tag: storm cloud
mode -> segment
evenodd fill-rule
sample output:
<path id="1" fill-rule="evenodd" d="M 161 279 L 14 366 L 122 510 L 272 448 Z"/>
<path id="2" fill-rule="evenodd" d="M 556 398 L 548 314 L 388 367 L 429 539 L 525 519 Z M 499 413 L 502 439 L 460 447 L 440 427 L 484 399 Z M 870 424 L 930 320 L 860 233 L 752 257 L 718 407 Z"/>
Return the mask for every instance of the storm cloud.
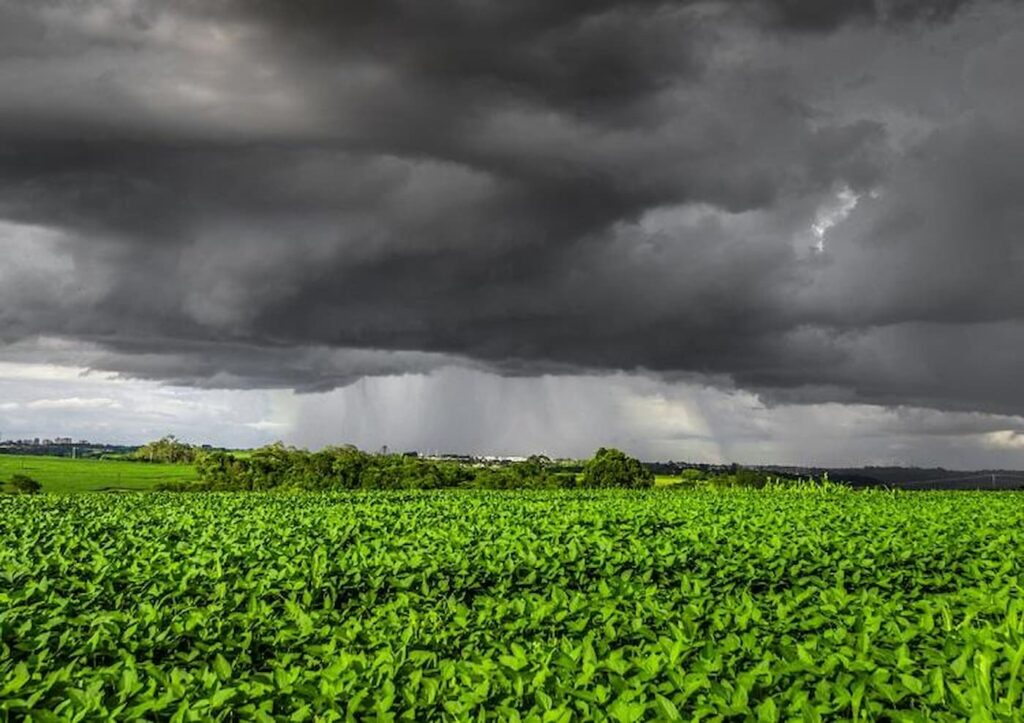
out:
<path id="1" fill-rule="evenodd" d="M 1015 415 L 1024 410 L 1024 386 L 1015 383 L 1024 349 L 1024 195 L 1024 7 L 999 0 L 714 1 L 416 2 L 56 0 L 9 0 L 0 5 L 0 339 L 9 358 L 39 338 L 73 341 L 83 366 L 187 386 L 326 390 L 369 377 L 461 367 L 513 377 L 636 372 L 754 394 L 765 403 L 874 404 Z"/>

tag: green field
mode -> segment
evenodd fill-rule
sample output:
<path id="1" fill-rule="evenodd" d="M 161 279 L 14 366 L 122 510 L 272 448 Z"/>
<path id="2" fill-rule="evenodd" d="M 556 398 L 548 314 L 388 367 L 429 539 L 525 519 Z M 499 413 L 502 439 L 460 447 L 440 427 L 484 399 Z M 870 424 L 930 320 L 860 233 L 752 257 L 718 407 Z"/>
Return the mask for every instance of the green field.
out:
<path id="1" fill-rule="evenodd" d="M 891 493 L 807 490 L 496 491 L 0 496 L 0 720 L 276 720 L 747 720 L 1020 721 L 1024 686 L 1024 495 L 1012 493 Z"/>
<path id="2" fill-rule="evenodd" d="M 7 482 L 12 474 L 21 473 L 33 478 L 42 483 L 42 492 L 53 493 L 114 490 L 148 490 L 163 482 L 189 481 L 195 479 L 196 474 L 193 466 L 185 465 L 86 459 L 72 459 L 48 456 L 0 455 L 0 481 Z"/>

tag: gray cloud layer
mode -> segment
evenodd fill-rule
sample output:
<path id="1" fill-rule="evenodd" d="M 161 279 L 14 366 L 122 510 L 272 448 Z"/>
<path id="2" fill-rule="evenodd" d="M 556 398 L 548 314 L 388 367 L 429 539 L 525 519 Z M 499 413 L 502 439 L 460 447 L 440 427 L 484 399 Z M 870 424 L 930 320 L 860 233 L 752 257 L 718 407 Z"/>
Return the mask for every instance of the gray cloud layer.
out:
<path id="1" fill-rule="evenodd" d="M 1024 388 L 1013 383 L 1024 348 L 1021 242 L 1024 135 L 1024 10 L 1010 2 L 943 0 L 433 3 L 278 0 L 195 2 L 13 0 L 0 5 L 0 230 L 9 261 L 0 270 L 0 341 L 60 336 L 92 345 L 91 365 L 127 374 L 201 386 L 328 388 L 365 376 L 462 364 L 514 374 L 645 369 L 672 377 L 694 375 L 758 392 L 769 401 L 862 402 L 1019 414 Z"/>

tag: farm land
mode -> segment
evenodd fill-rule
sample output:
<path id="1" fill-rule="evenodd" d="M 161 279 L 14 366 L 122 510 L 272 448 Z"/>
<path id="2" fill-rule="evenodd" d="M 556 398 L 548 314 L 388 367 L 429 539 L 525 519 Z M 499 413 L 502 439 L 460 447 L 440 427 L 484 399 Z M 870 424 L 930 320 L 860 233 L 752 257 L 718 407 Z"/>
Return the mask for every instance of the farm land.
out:
<path id="1" fill-rule="evenodd" d="M 86 459 L 72 459 L 52 456 L 0 455 L 0 480 L 5 480 L 16 474 L 23 474 L 36 480 L 41 484 L 43 493 L 58 493 L 136 491 L 151 490 L 162 484 L 171 484 L 196 480 L 196 470 L 192 465 L 118 460 Z"/>
<path id="2" fill-rule="evenodd" d="M 1018 493 L 852 491 L 835 485 L 754 489 L 689 488 L 177 493 L 0 496 L 0 716 L 5 720 L 171 719 L 176 720 L 788 720 L 1021 720 L 1024 684 L 1024 606 L 1020 586 L 1024 556 L 1024 498 Z"/>

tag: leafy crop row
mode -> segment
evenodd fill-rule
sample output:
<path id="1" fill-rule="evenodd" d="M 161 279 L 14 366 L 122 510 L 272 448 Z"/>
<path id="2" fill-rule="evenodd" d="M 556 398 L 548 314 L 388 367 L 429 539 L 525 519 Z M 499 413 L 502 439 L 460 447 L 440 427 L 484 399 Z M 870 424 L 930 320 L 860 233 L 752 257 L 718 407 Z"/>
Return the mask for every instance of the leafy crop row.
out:
<path id="1" fill-rule="evenodd" d="M 830 720 L 1021 720 L 1024 650 L 1024 607 L 1020 586 L 1024 554 L 1024 498 L 1017 494 L 925 493 L 826 493 L 807 491 L 471 491 L 322 494 L 177 494 L 0 498 L 0 720 L 131 719 L 459 720 Z"/>

